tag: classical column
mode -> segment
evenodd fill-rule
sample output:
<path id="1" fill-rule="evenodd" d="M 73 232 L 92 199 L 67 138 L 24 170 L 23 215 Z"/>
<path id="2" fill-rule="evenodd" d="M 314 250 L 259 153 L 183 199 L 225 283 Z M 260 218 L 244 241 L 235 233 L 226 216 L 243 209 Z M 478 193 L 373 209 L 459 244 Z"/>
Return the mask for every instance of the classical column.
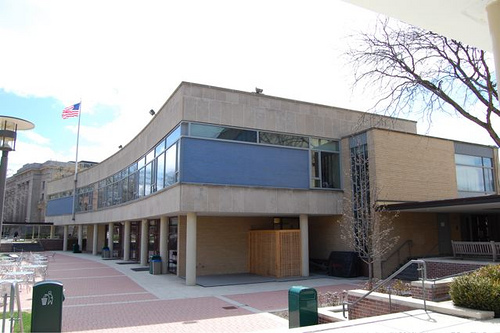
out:
<path id="1" fill-rule="evenodd" d="M 79 224 L 81 225 L 78 225 L 78 241 L 79 249 L 82 250 L 83 248 L 83 225 Z"/>
<path id="2" fill-rule="evenodd" d="M 309 276 L 309 244 L 308 239 L 309 241 L 308 234 L 308 215 L 303 214 L 299 216 L 300 225 L 301 247 L 301 276 Z"/>
<path id="3" fill-rule="evenodd" d="M 94 224 L 93 227 L 93 242 L 92 253 L 93 255 L 97 255 L 98 253 L 98 224 Z"/>
<path id="4" fill-rule="evenodd" d="M 186 244 L 186 285 L 191 286 L 196 285 L 196 258 L 197 222 L 197 217 L 196 213 L 188 213 L 187 216 Z"/>
<path id="5" fill-rule="evenodd" d="M 492 40 L 492 49 L 494 57 L 495 66 L 496 72 L 497 83 L 500 82 L 500 19 L 500 0 L 494 0 L 489 2 L 486 6 L 486 10 L 487 14 L 490 33 Z M 497 92 L 500 97 L 500 84 L 497 84 Z"/>
<path id="6" fill-rule="evenodd" d="M 131 226 L 131 222 L 129 221 L 125 221 L 124 224 L 124 234 L 123 245 L 124 247 L 123 260 L 126 261 L 130 260 L 130 240 Z"/>
<path id="7" fill-rule="evenodd" d="M 68 225 L 64 225 L 63 228 L 63 251 L 67 251 L 68 243 Z"/>
<path id="8" fill-rule="evenodd" d="M 112 222 L 111 221 L 108 225 L 108 243 L 107 245 L 109 249 L 110 253 L 110 258 L 113 258 L 113 241 L 114 223 Z"/>
<path id="9" fill-rule="evenodd" d="M 166 274 L 168 270 L 168 217 L 163 215 L 160 219 L 160 254 L 162 261 L 162 274 Z"/>
<path id="10" fill-rule="evenodd" d="M 140 240 L 141 238 L 140 259 L 140 265 L 145 266 L 149 265 L 148 264 L 148 257 L 149 229 L 149 222 L 146 218 L 141 221 L 141 233 Z"/>

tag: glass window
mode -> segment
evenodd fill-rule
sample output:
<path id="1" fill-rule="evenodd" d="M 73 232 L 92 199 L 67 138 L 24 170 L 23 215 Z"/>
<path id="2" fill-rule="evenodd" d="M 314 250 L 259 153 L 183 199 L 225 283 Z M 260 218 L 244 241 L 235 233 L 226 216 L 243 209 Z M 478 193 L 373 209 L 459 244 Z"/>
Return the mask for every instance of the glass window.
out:
<path id="1" fill-rule="evenodd" d="M 129 200 L 128 195 L 128 178 L 124 178 L 121 182 L 122 187 L 121 191 L 122 199 L 121 197 L 121 202 L 126 202 Z"/>
<path id="2" fill-rule="evenodd" d="M 227 140 L 239 141 L 248 142 L 257 142 L 257 131 L 239 129 L 235 128 L 230 128 L 218 126 L 198 124 L 192 123 L 190 126 L 190 131 L 191 136 L 195 136 L 199 137 L 220 139 Z"/>
<path id="3" fill-rule="evenodd" d="M 481 166 L 483 165 L 482 158 L 480 157 L 467 155 L 457 154 L 456 153 L 455 158 L 456 164 L 466 165 L 477 166 Z"/>
<path id="4" fill-rule="evenodd" d="M 141 168 L 139 171 L 138 191 L 138 196 L 140 197 L 144 196 L 145 180 L 145 168 Z"/>
<path id="5" fill-rule="evenodd" d="M 495 192 L 492 162 L 492 158 L 474 156 L 459 154 L 455 154 L 457 184 L 458 192 L 470 192 L 491 193 Z M 462 193 L 462 195 L 468 196 L 471 194 Z"/>
<path id="6" fill-rule="evenodd" d="M 145 182 L 144 195 L 148 195 L 151 194 L 151 189 L 153 184 L 152 179 L 152 163 L 150 163 L 146 165 L 145 170 Z"/>
<path id="7" fill-rule="evenodd" d="M 146 164 L 147 164 L 154 160 L 155 155 L 155 151 L 153 150 L 151 150 L 146 156 Z"/>
<path id="8" fill-rule="evenodd" d="M 142 169 L 140 168 L 144 167 L 145 163 L 145 158 L 144 156 L 140 158 L 137 162 L 137 169 Z"/>
<path id="9" fill-rule="evenodd" d="M 131 174 L 138 170 L 138 166 L 137 162 L 129 166 L 129 174 Z"/>
<path id="10" fill-rule="evenodd" d="M 321 152 L 321 188 L 340 188 L 339 155 L 335 153 L 325 152 Z"/>
<path id="11" fill-rule="evenodd" d="M 165 154 L 163 153 L 157 157 L 157 168 L 156 187 L 158 191 L 164 187 L 165 164 Z"/>
<path id="12" fill-rule="evenodd" d="M 312 151 L 311 154 L 311 170 L 312 174 L 311 179 L 311 186 L 316 188 L 320 188 L 321 186 L 320 167 L 319 156 L 319 152 L 317 151 Z"/>
<path id="13" fill-rule="evenodd" d="M 311 179 L 311 186 L 317 188 L 340 188 L 340 165 L 339 154 L 335 153 L 319 151 L 311 151 L 311 168 L 312 172 Z"/>
<path id="14" fill-rule="evenodd" d="M 339 143 L 338 141 L 330 140 L 325 139 L 311 138 L 310 143 L 311 141 L 311 148 L 317 149 L 318 150 L 329 151 L 333 151 L 338 152 L 339 150 Z"/>
<path id="15" fill-rule="evenodd" d="M 179 127 L 177 127 L 174 131 L 169 134 L 166 139 L 166 148 L 168 148 L 169 147 L 179 139 L 181 134 L 181 128 Z"/>
<path id="16" fill-rule="evenodd" d="M 165 149 L 165 140 L 162 140 L 155 148 L 155 156 L 159 156 Z"/>
<path id="17" fill-rule="evenodd" d="M 457 166 L 457 183 L 459 191 L 472 191 L 479 192 L 484 191 L 485 185 L 484 187 L 483 170 L 480 168 L 473 168 L 465 166 Z"/>
<path id="18" fill-rule="evenodd" d="M 139 173 L 137 171 L 129 176 L 128 189 L 128 200 L 132 200 L 137 199 L 138 195 L 138 177 Z"/>
<path id="19" fill-rule="evenodd" d="M 177 145 L 173 145 L 168 149 L 166 153 L 165 166 L 165 186 L 168 186 L 173 184 L 178 181 L 177 180 Z"/>
<path id="20" fill-rule="evenodd" d="M 307 148 L 309 147 L 309 141 L 308 137 L 297 136 L 293 135 L 280 134 L 260 131 L 259 134 L 259 142 L 266 144 L 286 146 L 294 147 Z"/>

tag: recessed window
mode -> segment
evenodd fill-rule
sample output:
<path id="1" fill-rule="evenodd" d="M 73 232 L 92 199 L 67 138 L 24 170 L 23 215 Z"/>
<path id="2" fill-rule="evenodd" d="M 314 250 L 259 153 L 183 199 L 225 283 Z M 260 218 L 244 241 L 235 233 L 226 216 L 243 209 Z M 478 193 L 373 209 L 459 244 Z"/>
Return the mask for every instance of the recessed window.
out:
<path id="1" fill-rule="evenodd" d="M 190 127 L 190 135 L 196 137 L 210 138 L 227 140 L 249 142 L 257 142 L 257 131 L 247 130 L 227 127 L 208 125 L 191 123 Z"/>
<path id="2" fill-rule="evenodd" d="M 284 134 L 273 133 L 261 131 L 259 134 L 259 142 L 265 144 L 277 145 L 284 146 L 305 148 L 309 148 L 309 138 L 307 137 Z"/>
<path id="3" fill-rule="evenodd" d="M 457 185 L 458 190 L 461 196 L 469 196 L 477 194 L 487 194 L 494 193 L 495 189 L 494 184 L 494 179 L 492 163 L 492 159 L 488 157 L 484 157 L 459 154 L 455 154 Z"/>

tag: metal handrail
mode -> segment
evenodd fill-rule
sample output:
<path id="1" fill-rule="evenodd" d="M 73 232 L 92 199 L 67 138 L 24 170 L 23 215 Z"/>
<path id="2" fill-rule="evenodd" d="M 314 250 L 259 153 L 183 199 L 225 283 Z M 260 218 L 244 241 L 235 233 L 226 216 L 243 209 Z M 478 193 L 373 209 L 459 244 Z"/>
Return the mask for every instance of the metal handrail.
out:
<path id="1" fill-rule="evenodd" d="M 384 259 L 381 262 L 382 268 L 381 266 L 382 271 L 382 275 L 383 277 L 384 268 L 384 264 L 394 257 L 397 253 L 398 257 L 397 265 L 398 267 L 401 263 L 401 256 L 400 258 L 401 249 L 406 246 L 408 247 L 408 253 L 409 255 L 403 260 L 406 260 L 411 257 L 411 249 L 413 245 L 413 241 L 410 239 L 408 239 L 397 247 L 395 250 Z"/>
<path id="2" fill-rule="evenodd" d="M 345 301 L 342 303 L 343 313 L 344 318 L 347 318 L 346 313 L 346 306 L 347 308 L 347 312 L 349 311 L 349 307 L 351 307 L 355 305 L 367 297 L 373 292 L 379 288 L 385 285 L 389 282 L 404 270 L 412 264 L 416 263 L 423 266 L 422 271 L 423 271 L 422 278 L 423 298 L 424 304 L 424 311 L 428 312 L 427 311 L 426 302 L 426 295 L 425 282 L 427 278 L 426 264 L 424 260 L 416 259 L 415 260 L 411 260 L 404 265 L 398 270 L 390 276 L 384 280 L 376 284 L 376 286 L 369 291 L 364 295 L 352 303 Z"/>
<path id="3" fill-rule="evenodd" d="M 413 244 L 413 241 L 410 239 L 408 239 L 397 247 L 393 252 L 384 259 L 381 261 L 385 262 L 390 260 L 394 255 L 398 254 L 402 248 L 408 244 L 409 251 L 411 257 L 411 248 Z"/>

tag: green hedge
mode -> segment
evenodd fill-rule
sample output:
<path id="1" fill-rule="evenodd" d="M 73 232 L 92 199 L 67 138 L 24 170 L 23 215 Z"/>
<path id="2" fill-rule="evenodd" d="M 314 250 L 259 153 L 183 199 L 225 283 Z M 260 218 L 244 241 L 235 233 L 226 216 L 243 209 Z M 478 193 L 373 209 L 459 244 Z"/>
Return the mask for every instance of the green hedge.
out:
<path id="1" fill-rule="evenodd" d="M 458 277 L 450 284 L 450 295 L 455 305 L 472 309 L 494 311 L 495 313 L 495 317 L 500 317 L 500 265 L 488 265 L 472 273 Z"/>

